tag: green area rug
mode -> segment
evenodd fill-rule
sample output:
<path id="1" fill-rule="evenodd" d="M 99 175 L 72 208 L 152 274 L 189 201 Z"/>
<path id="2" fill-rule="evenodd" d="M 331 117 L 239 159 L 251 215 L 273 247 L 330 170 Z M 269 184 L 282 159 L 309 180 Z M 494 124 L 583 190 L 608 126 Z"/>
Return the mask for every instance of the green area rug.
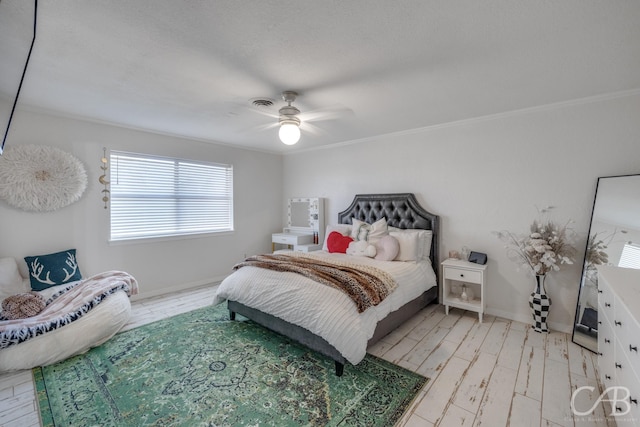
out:
<path id="1" fill-rule="evenodd" d="M 346 365 L 343 377 L 336 377 L 333 361 L 239 316 L 241 320 L 230 321 L 225 305 L 199 309 L 118 334 L 106 343 L 83 354 L 50 366 L 33 369 L 43 426 L 271 426 L 324 425 L 392 426 L 402 415 L 426 381 L 424 377 L 370 355 L 356 366 Z"/>

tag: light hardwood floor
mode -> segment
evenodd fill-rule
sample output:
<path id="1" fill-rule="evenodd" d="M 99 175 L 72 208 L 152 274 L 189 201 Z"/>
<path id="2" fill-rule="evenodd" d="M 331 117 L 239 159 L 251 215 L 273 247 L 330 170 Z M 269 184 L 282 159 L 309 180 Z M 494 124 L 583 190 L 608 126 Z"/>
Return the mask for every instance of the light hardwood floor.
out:
<path id="1" fill-rule="evenodd" d="M 539 334 L 523 323 L 487 316 L 479 323 L 476 314 L 453 309 L 446 316 L 442 305 L 430 305 L 411 320 L 369 349 L 370 353 L 431 378 L 397 426 L 407 427 L 484 426 L 614 426 L 615 422 L 605 416 L 611 411 L 600 403 L 591 416 L 577 417 L 571 414 L 571 392 L 582 386 L 596 387 L 589 397 L 587 392 L 576 394 L 576 408 L 586 411 L 602 391 L 597 379 L 597 356 L 572 343 L 571 337 L 563 333 Z M 31 370 L 0 375 L 0 427 L 40 426 Z M 206 305 L 212 301 L 214 288 L 202 288 L 186 292 L 134 302 L 131 319 L 125 330 Z"/>

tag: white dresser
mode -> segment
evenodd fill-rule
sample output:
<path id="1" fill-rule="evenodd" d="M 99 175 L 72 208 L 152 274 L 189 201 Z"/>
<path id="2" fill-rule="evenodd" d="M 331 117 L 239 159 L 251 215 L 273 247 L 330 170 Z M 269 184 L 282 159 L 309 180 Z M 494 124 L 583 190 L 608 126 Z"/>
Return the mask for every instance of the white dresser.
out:
<path id="1" fill-rule="evenodd" d="M 606 266 L 598 267 L 598 290 L 599 294 L 598 303 L 598 314 L 599 318 L 598 339 L 599 369 L 602 382 L 605 388 L 620 386 L 627 389 L 618 389 L 618 399 L 626 397 L 624 402 L 612 403 L 616 412 L 620 415 L 615 418 L 618 425 L 640 425 L 640 304 L 640 270 Z M 609 394 L 610 399 L 614 398 L 614 389 L 610 389 Z M 629 409 L 629 413 L 621 415 Z"/>

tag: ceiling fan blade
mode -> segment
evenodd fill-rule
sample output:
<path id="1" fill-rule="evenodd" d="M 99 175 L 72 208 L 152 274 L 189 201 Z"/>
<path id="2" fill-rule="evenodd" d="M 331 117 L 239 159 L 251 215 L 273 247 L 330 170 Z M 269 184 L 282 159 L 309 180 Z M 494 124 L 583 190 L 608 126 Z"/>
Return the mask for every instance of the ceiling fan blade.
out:
<path id="1" fill-rule="evenodd" d="M 256 126 L 251 127 L 243 130 L 242 132 L 246 133 L 248 132 L 249 133 L 262 132 L 279 126 L 279 122 L 275 122 L 275 123 L 264 124 Z"/>
<path id="2" fill-rule="evenodd" d="M 323 108 L 305 112 L 301 113 L 299 117 L 302 122 L 317 121 L 330 120 L 342 118 L 353 115 L 354 114 L 353 110 L 343 106 L 333 106 L 331 107 Z"/>
<path id="3" fill-rule="evenodd" d="M 246 107 L 246 106 L 242 108 L 244 108 L 250 112 L 259 114 L 268 117 L 278 119 L 279 115 L 277 111 L 271 111 L 263 108 L 253 107 Z"/>
<path id="4" fill-rule="evenodd" d="M 319 127 L 311 123 L 307 122 L 301 122 L 300 127 L 301 131 L 305 132 L 303 133 L 308 133 L 316 135 L 327 135 L 327 132 Z"/>

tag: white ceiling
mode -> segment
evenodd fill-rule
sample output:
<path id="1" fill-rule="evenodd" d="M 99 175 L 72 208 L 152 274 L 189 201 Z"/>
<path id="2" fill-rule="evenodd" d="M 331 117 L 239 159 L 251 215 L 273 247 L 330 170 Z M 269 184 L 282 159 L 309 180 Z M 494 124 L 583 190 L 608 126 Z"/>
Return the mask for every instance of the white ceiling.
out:
<path id="1" fill-rule="evenodd" d="M 22 107 L 52 110 L 61 114 L 132 127 L 275 152 L 283 152 L 354 140 L 536 106 L 640 88 L 640 0 L 595 1 L 591 0 L 453 0 L 249 1 L 227 0 L 45 0 L 39 2 L 37 37 L 19 102 Z M 32 37 L 33 0 L 0 0 L 0 96 L 12 103 Z M 283 103 L 278 97 L 282 90 L 295 90 L 301 93 L 295 105 L 303 112 L 322 109 L 344 109 L 347 113 L 331 120 L 313 122 L 320 131 L 304 132 L 297 146 L 286 146 L 277 140 L 277 128 L 260 129 L 278 120 L 252 110 L 249 99 L 266 96 L 279 102 L 268 111 L 274 114 Z M 0 125 L 3 135 L 9 111 L 1 110 Z"/>

